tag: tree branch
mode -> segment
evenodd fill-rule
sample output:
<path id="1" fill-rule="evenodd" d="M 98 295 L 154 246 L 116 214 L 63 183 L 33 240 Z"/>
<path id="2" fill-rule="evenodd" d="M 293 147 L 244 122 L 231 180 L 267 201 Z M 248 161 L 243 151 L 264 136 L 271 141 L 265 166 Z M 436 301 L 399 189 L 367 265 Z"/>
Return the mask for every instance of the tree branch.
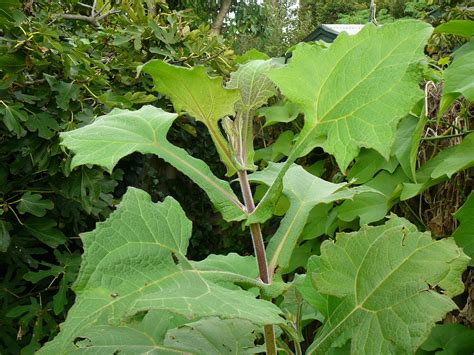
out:
<path id="1" fill-rule="evenodd" d="M 71 14 L 65 13 L 59 14 L 62 18 L 70 20 L 75 20 L 84 21 L 89 23 L 95 27 L 100 27 L 100 21 L 101 21 L 108 16 L 115 14 L 120 12 L 120 10 L 112 9 L 101 15 L 101 14 L 109 3 L 105 2 L 101 9 L 97 10 L 96 5 L 97 7 L 97 0 L 94 1 L 92 6 L 79 2 L 78 5 L 91 9 L 91 15 L 89 16 L 77 14 Z"/>
<path id="2" fill-rule="evenodd" d="M 217 35 L 219 35 L 222 29 L 225 17 L 230 9 L 231 3 L 232 0 L 222 0 L 220 8 L 218 13 L 212 24 L 212 32 Z"/>

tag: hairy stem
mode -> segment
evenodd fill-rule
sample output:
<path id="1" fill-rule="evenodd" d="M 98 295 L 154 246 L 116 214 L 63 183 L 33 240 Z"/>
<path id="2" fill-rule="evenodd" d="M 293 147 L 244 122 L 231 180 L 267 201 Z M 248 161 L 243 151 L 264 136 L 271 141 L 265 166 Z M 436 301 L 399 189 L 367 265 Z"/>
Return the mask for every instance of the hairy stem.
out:
<path id="1" fill-rule="evenodd" d="M 270 284 L 271 280 L 269 275 L 265 249 L 260 224 L 250 224 L 250 230 L 254 249 L 254 253 L 257 259 L 257 264 L 258 266 L 260 279 L 266 284 Z M 245 205 L 248 213 L 252 213 L 255 209 L 255 206 L 250 186 L 248 179 L 247 172 L 244 170 L 238 172 L 239 181 Z M 276 343 L 273 325 L 264 325 L 264 331 L 266 350 L 268 355 L 276 355 Z"/>

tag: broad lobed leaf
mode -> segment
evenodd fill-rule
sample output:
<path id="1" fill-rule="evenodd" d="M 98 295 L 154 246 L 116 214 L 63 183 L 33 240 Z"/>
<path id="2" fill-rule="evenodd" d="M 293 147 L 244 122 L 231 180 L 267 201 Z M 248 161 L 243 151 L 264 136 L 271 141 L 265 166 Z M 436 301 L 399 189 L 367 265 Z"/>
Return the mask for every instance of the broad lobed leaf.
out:
<path id="1" fill-rule="evenodd" d="M 75 305 L 71 309 L 59 335 L 39 352 L 45 354 L 66 353 L 75 349 L 76 339 L 86 338 L 96 327 L 104 327 L 110 336 L 121 330 L 111 327 L 133 325 L 135 318 L 150 311 L 171 312 L 192 319 L 214 316 L 225 318 L 240 318 L 259 325 L 281 323 L 280 310 L 270 302 L 255 299 L 253 295 L 236 287 L 226 288 L 225 283 L 231 283 L 236 279 L 245 281 L 245 276 L 239 275 L 233 276 L 231 271 L 215 270 L 211 278 L 207 278 L 208 271 L 201 271 L 191 265 L 185 256 L 191 233 L 191 224 L 177 202 L 171 198 L 167 198 L 161 203 L 152 203 L 150 197 L 146 192 L 133 188 L 129 188 L 118 208 L 106 222 L 98 223 L 95 230 L 82 235 L 85 250 L 79 275 L 74 287 L 77 296 Z M 254 279 L 249 279 L 247 282 L 259 285 Z"/>
<path id="2" fill-rule="evenodd" d="M 203 161 L 192 157 L 183 149 L 176 147 L 167 140 L 166 136 L 170 127 L 177 115 L 165 112 L 161 109 L 150 106 L 143 106 L 140 110 L 134 111 L 116 109 L 106 115 L 99 117 L 90 125 L 68 132 L 62 133 L 62 144 L 75 153 L 71 163 L 71 168 L 87 164 L 95 164 L 105 167 L 110 173 L 120 159 L 134 152 L 148 153 L 155 154 L 169 163 L 189 177 L 206 192 L 214 205 L 222 214 L 225 220 L 241 220 L 245 218 L 242 205 L 231 189 L 228 183 L 217 178 Z"/>
<path id="3" fill-rule="evenodd" d="M 307 353 L 324 353 L 334 346 L 341 346 L 351 340 L 351 354 L 371 353 L 376 354 L 412 354 L 428 336 L 431 328 L 438 321 L 449 311 L 457 307 L 450 298 L 463 292 L 464 286 L 460 278 L 470 259 L 455 244 L 453 240 L 449 239 L 435 241 L 426 233 L 417 232 L 416 227 L 405 220 L 397 217 L 393 217 L 384 225 L 373 227 L 365 226 L 358 232 L 338 235 L 336 242 L 330 241 L 323 242 L 319 263 L 313 273 L 316 292 L 338 298 L 340 303 L 330 310 L 326 322 Z M 442 290 L 442 294 L 435 291 L 436 286 Z"/>
<path id="4" fill-rule="evenodd" d="M 173 103 L 176 112 L 180 112 L 184 111 L 197 120 L 205 124 L 208 129 L 222 161 L 227 166 L 227 174 L 230 176 L 235 173 L 235 169 L 231 154 L 228 145 L 219 128 L 219 121 L 226 116 L 234 114 L 234 106 L 239 98 L 239 91 L 226 89 L 222 86 L 222 78 L 218 77 L 210 78 L 206 72 L 206 68 L 201 66 L 190 69 L 171 65 L 159 60 L 152 60 L 140 67 L 139 70 L 149 74 L 153 77 L 155 85 L 155 89 L 159 92 L 169 97 Z"/>

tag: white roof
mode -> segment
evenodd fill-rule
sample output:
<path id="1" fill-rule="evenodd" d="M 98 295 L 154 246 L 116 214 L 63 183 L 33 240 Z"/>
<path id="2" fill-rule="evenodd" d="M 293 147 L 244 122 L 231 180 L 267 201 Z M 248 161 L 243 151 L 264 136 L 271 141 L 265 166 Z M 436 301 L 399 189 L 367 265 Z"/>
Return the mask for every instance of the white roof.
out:
<path id="1" fill-rule="evenodd" d="M 359 24 L 323 24 L 322 26 L 327 30 L 334 32 L 338 34 L 342 32 L 346 32 L 350 35 L 354 35 L 358 33 L 364 26 L 365 25 Z"/>

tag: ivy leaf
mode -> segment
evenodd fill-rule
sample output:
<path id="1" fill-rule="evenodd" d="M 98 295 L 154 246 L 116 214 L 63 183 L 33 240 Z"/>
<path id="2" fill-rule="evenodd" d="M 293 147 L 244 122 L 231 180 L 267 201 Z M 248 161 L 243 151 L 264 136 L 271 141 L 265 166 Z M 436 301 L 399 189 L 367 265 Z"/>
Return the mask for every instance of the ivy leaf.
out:
<path id="1" fill-rule="evenodd" d="M 214 317 L 200 320 L 169 331 L 167 332 L 164 344 L 169 347 L 181 350 L 186 353 L 207 354 L 256 354 L 254 342 L 258 333 L 258 327 L 248 321 L 239 319 L 227 319 L 223 320 Z"/>
<path id="2" fill-rule="evenodd" d="M 235 173 L 235 167 L 229 149 L 228 144 L 221 132 L 218 123 L 224 116 L 234 115 L 234 105 L 239 98 L 239 92 L 236 90 L 228 90 L 223 87 L 221 77 L 210 78 L 206 72 L 205 67 L 195 67 L 192 69 L 170 65 L 160 60 L 152 60 L 138 68 L 138 72 L 142 71 L 151 75 L 154 78 L 155 88 L 158 92 L 167 96 L 171 99 L 176 112 L 184 111 L 197 120 L 205 124 L 208 129 L 222 161 L 227 166 L 227 175 L 230 176 Z"/>
<path id="3" fill-rule="evenodd" d="M 104 116 L 99 117 L 90 125 L 71 131 L 62 133 L 63 144 L 76 153 L 71 162 L 71 168 L 81 165 L 92 164 L 103 166 L 110 172 L 121 158 L 137 151 L 145 154 L 150 153 L 155 154 L 171 164 L 190 178 L 206 192 L 210 199 L 226 220 L 242 220 L 245 216 L 241 204 L 228 183 L 215 177 L 209 168 L 204 162 L 189 155 L 186 151 L 171 144 L 166 138 L 169 129 L 177 115 L 168 113 L 160 109 L 150 106 L 143 106 L 140 110 L 132 111 L 116 109 Z"/>
<path id="4" fill-rule="evenodd" d="M 23 110 L 23 105 L 10 105 L 12 106 L 5 105 L 5 107 L 0 109 L 0 113 L 3 114 L 3 122 L 9 131 L 15 133 L 19 137 L 24 134 L 24 130 L 22 127 L 22 122 L 28 121 L 28 116 Z"/>
<path id="5" fill-rule="evenodd" d="M 178 203 L 169 196 L 163 203 L 153 203 L 146 192 L 130 187 L 118 207 L 106 222 L 98 223 L 96 229 L 81 236 L 84 244 L 83 259 L 79 275 L 73 287 L 76 293 L 76 302 L 71 309 L 59 335 L 39 352 L 41 354 L 66 353 L 75 349 L 74 339 L 83 337 L 86 332 L 96 326 L 127 326 L 135 317 L 153 310 L 168 311 L 193 319 L 201 317 L 241 318 L 259 325 L 282 323 L 279 308 L 267 301 L 255 299 L 253 295 L 241 289 L 231 289 L 221 286 L 235 278 L 243 279 L 241 275 L 232 276 L 232 273 L 221 273 L 220 279 L 214 273 L 212 282 L 207 277 L 208 272 L 202 272 L 194 268 L 185 257 L 191 233 L 191 224 Z M 255 280 L 249 278 L 249 282 L 256 284 Z"/>
<path id="6" fill-rule="evenodd" d="M 273 270 L 278 267 L 287 268 L 289 265 L 292 253 L 298 242 L 298 238 L 302 232 L 312 209 L 319 204 L 326 204 L 339 200 L 350 199 L 356 194 L 361 192 L 370 190 L 363 187 L 354 189 L 347 189 L 348 183 L 334 184 L 321 179 L 307 172 L 300 165 L 292 165 L 284 177 L 283 182 L 283 192 L 290 201 L 290 207 L 282 220 L 278 229 L 270 241 L 267 248 L 267 253 L 269 260 L 269 269 Z M 249 176 L 249 180 L 255 182 L 260 182 L 270 186 L 277 177 L 284 164 L 269 163 L 268 168 L 262 171 L 256 172 Z"/>
<path id="7" fill-rule="evenodd" d="M 56 119 L 47 113 L 39 113 L 34 115 L 30 115 L 28 120 L 26 123 L 28 130 L 32 131 L 38 131 L 38 136 L 42 138 L 49 139 L 55 136 L 57 131 L 59 130 L 59 125 Z"/>
<path id="8" fill-rule="evenodd" d="M 456 211 L 454 215 L 460 224 L 452 236 L 456 242 L 458 246 L 462 247 L 464 251 L 471 259 L 470 266 L 474 266 L 474 229 L 472 225 L 472 221 L 474 214 L 474 192 L 471 192 L 467 199 L 461 208 Z"/>
<path id="9" fill-rule="evenodd" d="M 416 69 L 416 64 L 424 58 L 423 48 L 432 31 L 431 25 L 416 21 L 402 21 L 378 27 L 368 24 L 355 37 L 342 33 L 328 49 L 306 44 L 298 45 L 289 64 L 285 68 L 273 70 L 269 76 L 290 100 L 300 105 L 305 114 L 305 124 L 294 149 L 293 157 L 301 157 L 318 145 L 334 156 L 341 170 L 345 171 L 350 163 L 358 154 L 360 147 L 373 148 L 388 160 L 398 121 L 407 114 L 413 106 L 423 95 L 418 87 L 421 71 Z"/>
<path id="10" fill-rule="evenodd" d="M 46 214 L 46 210 L 52 210 L 54 206 L 53 202 L 49 199 L 45 199 L 39 194 L 34 194 L 30 192 L 25 192 L 22 196 L 19 203 L 18 202 L 17 208 L 20 214 L 30 213 L 31 214 L 38 217 L 42 217 Z"/>
<path id="11" fill-rule="evenodd" d="M 474 101 L 474 82 L 473 78 L 474 66 L 474 40 L 465 44 L 454 53 L 454 59 L 452 63 L 444 72 L 444 82 L 439 111 L 438 116 L 441 116 L 450 106 L 456 98 L 462 95 L 469 101 Z"/>
<path id="12" fill-rule="evenodd" d="M 405 183 L 399 199 L 405 200 L 417 195 L 424 191 L 430 187 L 448 179 L 457 172 L 474 166 L 474 156 L 472 153 L 474 150 L 474 133 L 469 133 L 460 144 L 444 149 L 433 158 L 428 161 L 417 170 L 416 175 L 416 179 L 417 183 Z"/>
<path id="13" fill-rule="evenodd" d="M 428 339 L 422 344 L 421 349 L 427 351 L 434 351 L 440 355 L 471 355 L 474 350 L 474 330 L 468 328 L 460 324 L 444 324 L 440 325 L 436 325 L 433 329 Z M 443 348 L 443 352 L 439 350 Z"/>
<path id="14" fill-rule="evenodd" d="M 414 226 L 402 218 L 393 217 L 384 225 L 375 227 L 365 226 L 358 232 L 338 235 L 336 242 L 327 241 L 322 244 L 320 262 L 314 274 L 314 282 L 317 292 L 339 298 L 340 304 L 332 310 L 313 344 L 308 348 L 308 354 L 325 353 L 333 346 L 340 346 L 351 338 L 351 354 L 371 353 L 375 354 L 396 353 L 414 353 L 428 336 L 433 325 L 442 319 L 447 312 L 457 308 L 455 303 L 449 298 L 463 292 L 464 288 L 461 277 L 470 259 L 449 239 L 434 241 L 428 233 L 418 232 Z M 436 292 L 435 288 L 443 289 L 443 293 Z"/>

